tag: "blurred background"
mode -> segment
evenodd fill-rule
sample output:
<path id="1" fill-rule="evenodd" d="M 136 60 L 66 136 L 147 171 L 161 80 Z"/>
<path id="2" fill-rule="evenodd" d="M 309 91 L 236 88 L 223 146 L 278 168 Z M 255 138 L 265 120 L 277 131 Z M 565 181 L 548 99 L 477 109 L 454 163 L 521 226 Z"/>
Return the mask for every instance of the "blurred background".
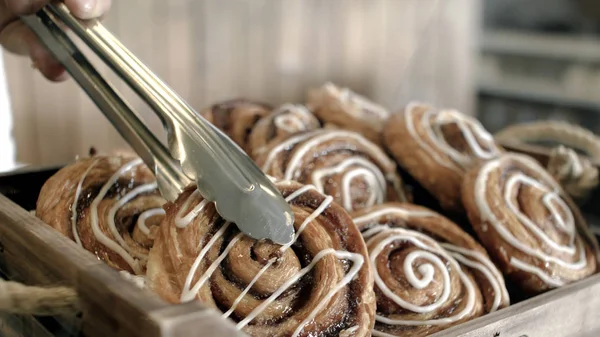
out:
<path id="1" fill-rule="evenodd" d="M 218 101 L 242 96 L 275 104 L 304 101 L 307 88 L 329 81 L 350 88 L 395 111 L 411 100 L 422 100 L 478 116 L 492 132 L 510 123 L 539 119 L 561 119 L 583 124 L 595 130 L 600 129 L 600 58 L 600 0 L 180 0 L 117 0 L 105 23 L 128 47 L 198 110 Z M 51 84 L 32 71 L 29 60 L 4 53 L 12 115 L 10 123 L 3 115 L 0 124 L 11 125 L 17 162 L 38 165 L 62 164 L 88 152 L 91 145 L 103 152 L 126 147 L 125 143 L 88 98 L 74 83 Z M 155 132 L 162 134 L 162 128 L 151 112 L 119 82 L 117 88 L 121 89 Z M 6 139 L 0 146 L 3 156 L 10 145 Z M 105 67 L 99 66 L 109 79 L 115 79 Z"/>

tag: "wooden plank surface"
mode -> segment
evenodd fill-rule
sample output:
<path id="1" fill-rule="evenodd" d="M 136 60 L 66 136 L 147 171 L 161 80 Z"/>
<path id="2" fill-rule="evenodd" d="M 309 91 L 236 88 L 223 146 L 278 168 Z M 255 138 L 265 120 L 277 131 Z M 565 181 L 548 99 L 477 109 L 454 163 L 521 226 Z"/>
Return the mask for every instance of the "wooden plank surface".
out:
<path id="1" fill-rule="evenodd" d="M 479 0 L 253 0 L 175 0 L 113 1 L 113 9 L 105 19 L 106 26 L 153 70 L 179 92 L 196 110 L 220 100 L 241 96 L 267 101 L 275 105 L 287 102 L 303 102 L 307 88 L 332 80 L 373 98 L 390 109 L 396 110 L 409 100 L 417 98 L 472 113 L 473 90 L 472 71 L 474 63 Z M 29 60 L 7 54 L 5 60 L 14 117 L 14 136 L 17 146 L 17 161 L 35 165 L 62 164 L 88 152 L 91 145 L 105 152 L 127 146 L 84 93 L 73 83 L 51 84 L 32 71 Z M 149 124 L 152 130 L 164 139 L 161 125 L 149 110 L 125 89 L 125 96 Z M 111 74 L 95 57 L 91 58 L 104 75 Z"/>
<path id="2" fill-rule="evenodd" d="M 475 337 L 570 337 L 574 336 L 581 337 L 600 336 L 600 275 L 596 275 L 586 279 L 535 297 L 507 308 L 432 335 L 432 337 L 448 337 L 452 336 Z"/>

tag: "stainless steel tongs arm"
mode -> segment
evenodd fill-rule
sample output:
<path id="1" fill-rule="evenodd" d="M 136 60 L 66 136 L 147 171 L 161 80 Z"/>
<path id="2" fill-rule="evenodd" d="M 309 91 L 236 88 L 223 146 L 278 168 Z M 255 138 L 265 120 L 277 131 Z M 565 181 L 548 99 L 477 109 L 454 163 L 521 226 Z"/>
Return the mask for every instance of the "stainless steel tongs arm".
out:
<path id="1" fill-rule="evenodd" d="M 59 22 L 42 9 L 37 15 L 32 15 L 21 18 L 35 33 L 44 44 L 88 95 L 106 116 L 117 130 L 143 160 L 164 182 L 161 192 L 167 199 L 173 200 L 192 181 L 182 173 L 178 161 L 171 157 L 169 151 L 146 126 L 127 103 L 116 92 L 113 86 L 105 80 L 60 27 Z"/>
<path id="2" fill-rule="evenodd" d="M 294 237 L 294 214 L 275 186 L 257 166 L 227 137 L 203 118 L 130 52 L 96 20 L 83 22 L 73 17 L 63 3 L 54 2 L 44 7 L 36 16 L 22 17 L 23 21 L 30 26 L 42 41 L 58 59 L 149 166 L 155 168 L 159 185 L 166 198 L 173 200 L 188 182 L 195 180 L 199 190 L 206 199 L 214 201 L 219 214 L 228 221 L 235 222 L 244 233 L 256 239 L 268 239 L 281 244 L 289 243 Z M 158 141 L 129 107 L 99 74 L 60 28 L 61 23 L 70 28 L 150 106 L 163 122 L 168 132 L 170 152 Z"/>

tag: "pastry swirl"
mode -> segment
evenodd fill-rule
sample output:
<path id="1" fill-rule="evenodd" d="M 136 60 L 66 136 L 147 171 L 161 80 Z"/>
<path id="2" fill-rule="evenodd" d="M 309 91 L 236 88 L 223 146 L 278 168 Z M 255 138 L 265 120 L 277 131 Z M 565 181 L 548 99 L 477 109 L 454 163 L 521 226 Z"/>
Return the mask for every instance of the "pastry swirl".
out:
<path id="1" fill-rule="evenodd" d="M 295 182 L 278 182 L 277 187 L 292 207 L 295 217 L 296 238 L 291 245 L 281 246 L 252 239 L 239 232 L 235 225 L 226 222 L 216 214 L 213 202 L 208 204 L 192 186 L 185 190 L 175 203 L 168 203 L 166 219 L 162 224 L 148 263 L 148 285 L 167 301 L 175 303 L 197 299 L 223 312 L 223 316 L 234 320 L 238 328 L 253 336 L 367 336 L 373 326 L 374 304 L 373 281 L 367 258 L 366 247 L 358 230 L 344 209 L 332 202 L 332 197 L 323 195 L 310 185 L 303 186 Z"/>
<path id="2" fill-rule="evenodd" d="M 396 164 L 387 156 L 383 150 L 355 132 L 327 129 L 322 129 L 297 135 L 275 145 L 256 159 L 257 164 L 261 167 L 265 173 L 279 179 L 294 180 L 304 184 L 310 184 L 315 186 L 319 192 L 333 196 L 335 201 L 349 211 L 355 210 L 389 201 L 407 201 L 408 197 L 400 177 L 396 171 Z"/>
<path id="3" fill-rule="evenodd" d="M 361 134 L 371 141 L 377 144 L 381 144 L 381 132 L 385 123 L 390 115 L 389 111 L 347 88 L 340 88 L 332 83 L 326 83 L 322 87 L 313 89 L 308 92 L 307 104 L 314 112 L 317 117 L 325 124 L 332 124 L 342 129 L 353 131 Z"/>
<path id="4" fill-rule="evenodd" d="M 597 267 L 597 243 L 588 230 L 587 225 L 576 205 L 549 174 L 531 158 L 516 154 L 506 154 L 474 169 L 465 177 L 463 188 L 463 200 L 470 220 L 480 240 L 502 270 L 527 292 L 537 293 L 567 284 L 593 274 Z"/>
<path id="5" fill-rule="evenodd" d="M 493 138 L 476 119 L 454 110 L 444 109 L 440 110 L 428 105 L 419 103 L 411 103 L 401 112 L 393 115 L 389 120 L 383 132 L 384 143 L 398 163 L 426 189 L 438 199 L 442 207 L 448 210 L 458 211 L 462 210 L 460 191 L 463 177 L 469 169 L 484 161 L 497 157 L 502 151 L 496 144 Z"/>
<path id="6" fill-rule="evenodd" d="M 266 151 L 269 146 L 275 143 L 278 143 L 296 134 L 317 129 L 321 126 L 319 120 L 304 105 L 284 104 L 275 110 L 270 114 L 260 119 L 253 128 L 250 134 L 248 148 L 252 158 L 255 158 Z"/>
<path id="7" fill-rule="evenodd" d="M 140 275 L 144 273 L 149 251 L 153 243 L 154 234 L 165 213 L 161 206 L 166 202 L 159 194 L 155 177 L 139 158 L 118 156 L 97 156 L 89 158 L 81 159 L 63 168 L 45 182 L 37 200 L 36 215 L 43 221 L 87 250 L 95 254 L 98 258 L 117 270 L 123 270 Z"/>
<path id="8" fill-rule="evenodd" d="M 455 258 L 464 270 L 472 274 L 483 297 L 484 303 L 484 309 L 486 313 L 492 312 L 508 306 L 510 301 L 509 296 L 502 273 L 498 269 L 490 259 L 483 247 L 457 225 L 443 216 L 427 208 L 411 204 L 393 203 L 386 203 L 358 211 L 352 214 L 355 223 L 361 231 L 371 230 L 377 227 L 398 228 L 403 228 L 420 232 L 434 239 Z"/>
<path id="9" fill-rule="evenodd" d="M 255 102 L 245 99 L 232 99 L 215 104 L 201 112 L 202 116 L 215 126 L 222 131 L 244 150 L 248 153 L 248 142 L 251 130 L 260 118 L 264 117 L 271 113 L 272 108 L 268 105 L 260 102 Z"/>
<path id="10" fill-rule="evenodd" d="M 376 226 L 363 232 L 374 274 L 377 303 L 376 322 L 372 336 L 426 336 L 479 316 L 483 313 L 483 303 L 482 296 L 471 274 L 466 271 L 448 251 L 443 248 L 432 238 L 416 231 L 399 228 L 392 228 L 385 226 Z"/>

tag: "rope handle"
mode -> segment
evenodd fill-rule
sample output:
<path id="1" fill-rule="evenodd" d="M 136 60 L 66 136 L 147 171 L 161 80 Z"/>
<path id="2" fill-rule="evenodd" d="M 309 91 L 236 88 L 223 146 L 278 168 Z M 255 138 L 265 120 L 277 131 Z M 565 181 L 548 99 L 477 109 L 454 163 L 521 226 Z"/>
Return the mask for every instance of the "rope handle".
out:
<path id="1" fill-rule="evenodd" d="M 0 279 L 0 311 L 11 314 L 34 315 L 40 316 L 69 315 L 76 314 L 80 308 L 77 292 L 73 288 L 62 286 L 51 286 L 47 287 L 35 286 L 30 286 L 17 282 Z M 145 278 L 141 276 L 135 276 L 123 270 L 118 273 L 127 281 L 142 289 L 146 288 Z"/>
<path id="2" fill-rule="evenodd" d="M 598 186 L 599 182 L 598 175 L 598 167 L 594 165 L 590 159 L 600 163 L 600 138 L 590 131 L 582 127 L 565 122 L 557 121 L 541 121 L 519 124 L 510 126 L 496 133 L 495 137 L 498 142 L 514 143 L 515 141 L 523 143 L 541 141 L 547 141 L 561 144 L 551 150 L 547 167 L 548 172 L 556 178 L 570 195 L 577 199 L 586 198 L 592 190 Z M 577 154 L 575 148 L 585 153 L 587 157 Z"/>
<path id="3" fill-rule="evenodd" d="M 0 280 L 0 311 L 15 314 L 21 314 L 47 316 L 66 314 L 73 314 L 77 312 L 79 308 L 77 293 L 72 288 L 59 286 L 53 287 L 28 286 L 17 282 Z"/>

